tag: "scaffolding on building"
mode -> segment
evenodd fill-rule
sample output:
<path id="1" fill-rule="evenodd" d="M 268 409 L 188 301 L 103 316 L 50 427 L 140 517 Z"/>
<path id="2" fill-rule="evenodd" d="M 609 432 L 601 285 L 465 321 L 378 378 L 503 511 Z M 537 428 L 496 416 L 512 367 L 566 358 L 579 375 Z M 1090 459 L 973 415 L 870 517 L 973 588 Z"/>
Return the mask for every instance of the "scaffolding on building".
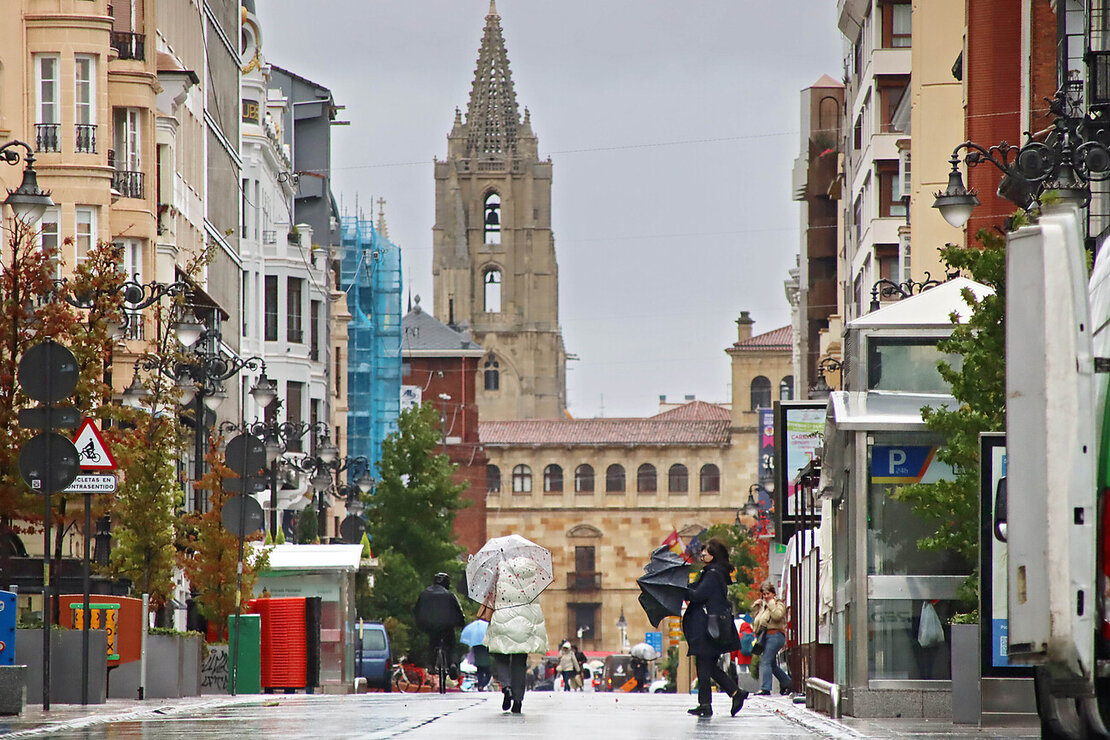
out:
<path id="1" fill-rule="evenodd" d="M 371 475 L 380 479 L 378 466 L 385 437 L 398 429 L 397 422 L 400 411 L 401 360 L 401 250 L 381 233 L 368 218 L 342 217 L 341 233 L 340 288 L 346 292 L 351 321 L 348 325 L 347 371 L 347 453 L 349 457 L 364 456 L 371 461 Z"/>

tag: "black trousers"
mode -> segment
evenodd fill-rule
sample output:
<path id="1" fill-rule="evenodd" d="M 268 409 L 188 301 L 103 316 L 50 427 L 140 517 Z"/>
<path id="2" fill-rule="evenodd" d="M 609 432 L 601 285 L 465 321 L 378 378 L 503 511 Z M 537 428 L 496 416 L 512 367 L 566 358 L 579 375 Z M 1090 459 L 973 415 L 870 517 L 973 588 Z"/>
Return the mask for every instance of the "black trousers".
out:
<path id="1" fill-rule="evenodd" d="M 738 689 L 737 683 L 724 671 L 718 665 L 719 657 L 710 657 L 696 656 L 695 661 L 696 674 L 698 685 L 698 705 L 707 705 L 711 704 L 712 689 L 711 684 L 711 678 L 727 695 L 732 696 Z"/>
<path id="2" fill-rule="evenodd" d="M 528 654 L 524 653 L 507 654 L 491 653 L 495 675 L 503 687 L 510 687 L 513 700 L 519 702 L 523 700 L 525 688 L 525 677 Z"/>

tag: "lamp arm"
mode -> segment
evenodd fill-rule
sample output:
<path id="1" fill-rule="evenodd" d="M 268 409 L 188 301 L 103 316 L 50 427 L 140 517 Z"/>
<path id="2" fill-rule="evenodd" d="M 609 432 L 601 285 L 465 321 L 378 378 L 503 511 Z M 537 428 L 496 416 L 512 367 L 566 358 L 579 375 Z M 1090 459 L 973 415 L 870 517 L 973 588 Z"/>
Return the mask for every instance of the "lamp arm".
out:
<path id="1" fill-rule="evenodd" d="M 18 164 L 20 157 L 19 153 L 14 150 L 14 147 L 19 146 L 23 147 L 26 151 L 24 158 L 27 162 L 29 167 L 34 161 L 34 151 L 30 145 L 20 140 L 12 140 L 0 146 L 0 158 L 2 158 L 9 164 L 14 165 Z"/>

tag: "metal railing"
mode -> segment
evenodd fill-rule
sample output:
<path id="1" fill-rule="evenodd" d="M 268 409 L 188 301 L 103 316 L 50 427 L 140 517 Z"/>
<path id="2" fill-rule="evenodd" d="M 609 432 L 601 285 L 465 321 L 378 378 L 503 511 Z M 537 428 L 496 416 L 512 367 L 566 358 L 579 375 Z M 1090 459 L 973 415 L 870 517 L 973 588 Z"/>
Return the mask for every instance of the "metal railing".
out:
<path id="1" fill-rule="evenodd" d="M 575 571 L 566 573 L 566 582 L 568 591 L 595 591 L 601 589 L 601 578 L 602 574 L 598 572 Z"/>
<path id="2" fill-rule="evenodd" d="M 120 193 L 122 197 L 140 199 L 144 198 L 145 189 L 144 186 L 144 173 L 140 171 L 117 170 L 113 173 L 112 184 L 113 188 Z"/>
<path id="3" fill-rule="evenodd" d="M 75 152 L 82 153 L 96 153 L 96 140 L 97 126 L 94 124 L 75 124 Z"/>
<path id="4" fill-rule="evenodd" d="M 145 60 L 145 34 L 112 30 L 110 40 L 111 46 L 118 51 L 120 60 Z"/>
<path id="5" fill-rule="evenodd" d="M 59 136 L 60 124 L 56 123 L 35 123 L 36 133 L 36 150 L 42 152 L 60 152 L 60 138 Z"/>

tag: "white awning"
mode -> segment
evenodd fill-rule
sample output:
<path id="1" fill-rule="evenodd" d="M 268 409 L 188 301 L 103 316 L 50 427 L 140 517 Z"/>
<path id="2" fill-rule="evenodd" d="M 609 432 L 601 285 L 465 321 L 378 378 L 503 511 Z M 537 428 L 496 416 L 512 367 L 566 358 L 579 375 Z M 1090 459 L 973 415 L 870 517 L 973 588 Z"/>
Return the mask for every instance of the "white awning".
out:
<path id="1" fill-rule="evenodd" d="M 317 571 L 356 571 L 361 563 L 362 545 L 332 544 L 279 544 L 270 547 L 268 571 L 312 570 Z"/>

